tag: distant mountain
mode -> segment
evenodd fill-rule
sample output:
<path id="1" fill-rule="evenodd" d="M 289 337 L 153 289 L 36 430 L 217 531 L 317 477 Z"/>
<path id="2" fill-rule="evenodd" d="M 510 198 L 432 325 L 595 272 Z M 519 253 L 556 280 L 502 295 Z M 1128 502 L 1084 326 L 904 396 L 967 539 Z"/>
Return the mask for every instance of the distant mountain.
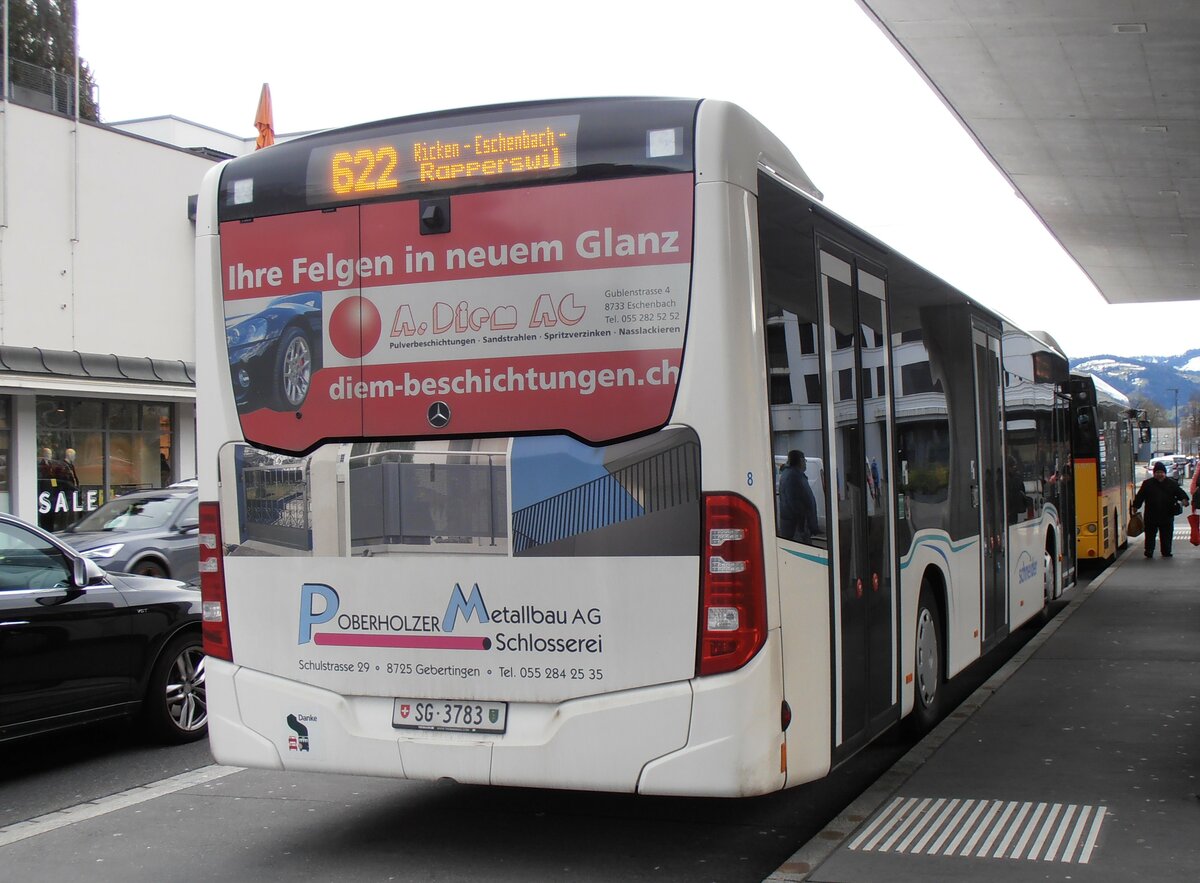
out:
<path id="1" fill-rule="evenodd" d="M 1122 357 L 1105 354 L 1070 360 L 1071 370 L 1097 375 L 1125 395 L 1143 395 L 1168 411 L 1175 406 L 1175 393 L 1171 390 L 1178 389 L 1178 402 L 1181 407 L 1195 394 L 1200 395 L 1200 349 L 1194 349 L 1177 356 Z"/>

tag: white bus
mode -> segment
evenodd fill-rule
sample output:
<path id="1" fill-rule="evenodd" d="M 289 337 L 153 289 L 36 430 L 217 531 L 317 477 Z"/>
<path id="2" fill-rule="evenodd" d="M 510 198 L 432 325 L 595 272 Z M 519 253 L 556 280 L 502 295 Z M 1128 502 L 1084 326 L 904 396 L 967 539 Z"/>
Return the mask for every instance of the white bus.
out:
<path id="1" fill-rule="evenodd" d="M 822 207 L 818 192 L 785 146 L 737 106 L 712 100 L 598 99 L 484 107 L 393 120 L 299 138 L 220 165 L 206 177 L 197 214 L 199 432 L 203 588 L 212 752 L 219 762 L 251 767 L 667 795 L 753 796 L 816 779 L 907 714 L 931 722 L 944 684 L 1063 590 L 1060 548 L 1072 536 L 1054 493 L 1027 494 L 1010 465 L 1021 450 L 1036 452 L 1040 470 L 1063 449 L 1056 387 L 1067 380 L 1067 362 L 1051 341 L 1025 334 Z M 800 449 L 819 466 L 820 528 L 802 541 L 780 535 L 774 459 Z"/>

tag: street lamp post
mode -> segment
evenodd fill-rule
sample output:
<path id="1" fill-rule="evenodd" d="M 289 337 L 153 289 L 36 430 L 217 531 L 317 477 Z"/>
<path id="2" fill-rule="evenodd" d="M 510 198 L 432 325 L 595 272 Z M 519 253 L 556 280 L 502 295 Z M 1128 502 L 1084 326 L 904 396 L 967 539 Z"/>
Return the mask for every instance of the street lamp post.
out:
<path id="1" fill-rule="evenodd" d="M 1180 449 L 1178 411 L 1178 398 L 1179 388 L 1166 388 L 1166 391 L 1170 391 L 1174 393 L 1174 406 L 1173 410 L 1174 428 L 1174 452 L 1178 453 Z"/>

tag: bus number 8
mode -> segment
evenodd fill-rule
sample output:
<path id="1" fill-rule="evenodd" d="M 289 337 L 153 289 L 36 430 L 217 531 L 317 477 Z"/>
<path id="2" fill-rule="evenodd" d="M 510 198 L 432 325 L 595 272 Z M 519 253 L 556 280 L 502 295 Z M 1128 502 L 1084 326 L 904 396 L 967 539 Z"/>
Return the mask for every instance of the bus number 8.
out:
<path id="1" fill-rule="evenodd" d="M 332 158 L 332 188 L 338 195 L 396 189 L 400 183 L 392 176 L 398 164 L 398 154 L 394 147 L 386 145 L 374 150 L 362 148 L 352 154 L 348 151 L 337 151 Z"/>

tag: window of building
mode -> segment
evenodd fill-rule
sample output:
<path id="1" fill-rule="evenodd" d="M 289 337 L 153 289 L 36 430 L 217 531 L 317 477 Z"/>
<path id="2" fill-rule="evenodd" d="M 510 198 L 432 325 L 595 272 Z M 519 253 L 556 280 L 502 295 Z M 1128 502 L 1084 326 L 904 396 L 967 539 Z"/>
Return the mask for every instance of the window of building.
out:
<path id="1" fill-rule="evenodd" d="M 806 374 L 804 378 L 806 390 L 806 400 L 808 404 L 817 405 L 821 405 L 821 396 L 820 375 L 815 374 Z"/>
<path id="2" fill-rule="evenodd" d="M 771 369 L 788 369 L 789 365 L 786 341 L 785 326 L 781 324 L 771 324 L 766 327 L 768 354 L 768 364 Z"/>
<path id="3" fill-rule="evenodd" d="M 786 374 L 772 374 L 770 378 L 770 405 L 791 404 L 793 400 L 790 375 Z"/>
<path id="4" fill-rule="evenodd" d="M 39 525 L 48 530 L 61 530 L 101 505 L 107 499 L 133 490 L 165 486 L 173 479 L 173 410 L 171 404 L 125 400 L 73 399 L 37 397 L 38 482 Z"/>
<path id="5" fill-rule="evenodd" d="M 815 326 L 812 324 L 804 324 L 799 326 L 799 335 L 801 347 L 801 353 L 805 355 L 811 355 L 817 353 Z"/>
<path id="6" fill-rule="evenodd" d="M 930 364 L 927 360 L 901 366 L 900 370 L 902 391 L 902 395 L 907 396 L 931 392 L 942 392 L 941 381 L 935 382 L 932 376 Z"/>
<path id="7" fill-rule="evenodd" d="M 852 368 L 838 370 L 838 382 L 839 386 L 838 401 L 845 401 L 854 399 L 855 395 L 853 381 L 853 370 Z"/>
<path id="8" fill-rule="evenodd" d="M 12 512 L 10 496 L 10 464 L 11 428 L 10 416 L 11 410 L 11 398 L 7 396 L 0 396 L 0 510 L 7 512 Z"/>

